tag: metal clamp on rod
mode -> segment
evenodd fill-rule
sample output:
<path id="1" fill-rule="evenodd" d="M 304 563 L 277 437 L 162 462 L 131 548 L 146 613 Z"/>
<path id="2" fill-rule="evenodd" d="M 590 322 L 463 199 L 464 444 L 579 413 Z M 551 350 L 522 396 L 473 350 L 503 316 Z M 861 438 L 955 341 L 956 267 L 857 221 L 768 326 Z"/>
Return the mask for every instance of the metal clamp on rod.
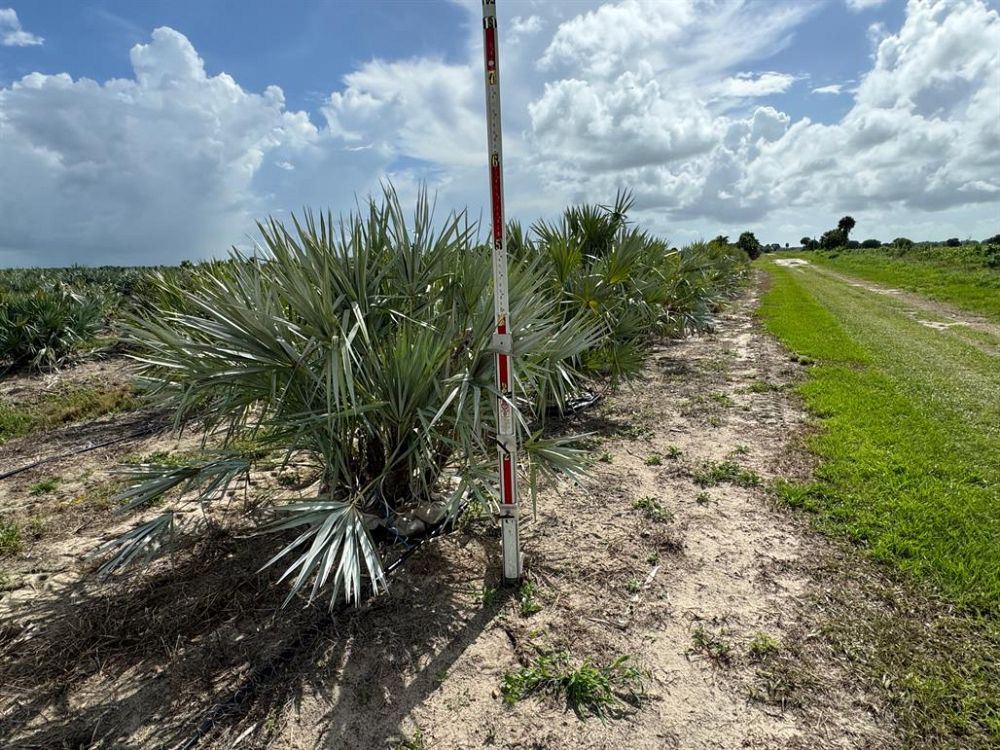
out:
<path id="1" fill-rule="evenodd" d="M 496 442 L 499 449 L 503 455 L 508 457 L 512 456 L 516 448 L 517 444 L 516 435 L 501 435 L 496 436 Z"/>
<path id="2" fill-rule="evenodd" d="M 492 338 L 492 349 L 497 352 L 509 355 L 512 355 L 513 351 L 513 339 L 510 333 L 501 334 L 499 333 L 493 333 Z"/>

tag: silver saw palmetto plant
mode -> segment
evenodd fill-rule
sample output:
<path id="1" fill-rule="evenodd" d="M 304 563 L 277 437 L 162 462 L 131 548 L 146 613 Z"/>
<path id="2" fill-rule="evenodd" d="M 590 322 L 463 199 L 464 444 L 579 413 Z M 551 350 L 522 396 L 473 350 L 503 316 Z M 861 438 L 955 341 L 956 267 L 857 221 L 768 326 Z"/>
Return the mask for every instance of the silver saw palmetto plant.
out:
<path id="1" fill-rule="evenodd" d="M 164 278 L 159 283 L 160 304 L 131 321 L 130 337 L 151 395 L 174 410 L 177 427 L 196 421 L 220 447 L 183 466 L 138 465 L 130 470 L 132 483 L 121 496 L 127 509 L 159 506 L 162 512 L 101 547 L 105 574 L 168 549 L 178 534 L 192 531 L 199 515 L 179 511 L 220 501 L 234 483 L 246 481 L 264 455 L 312 463 L 320 475 L 316 497 L 276 499 L 267 529 L 299 532 L 268 564 L 282 562 L 291 584 L 289 599 L 300 593 L 358 602 L 365 579 L 376 593 L 386 585 L 376 530 L 400 538 L 399 521 L 408 509 L 435 502 L 443 517 L 454 517 L 464 497 L 492 503 L 495 475 L 492 264 L 488 247 L 475 242 L 475 229 L 459 214 L 435 225 L 426 195 L 419 196 L 414 214 L 406 217 L 392 188 L 341 222 L 308 214 L 288 227 L 273 219 L 260 225 L 261 245 L 250 257 L 234 250 L 229 262 L 212 264 L 183 289 Z M 513 264 L 509 280 L 523 450 L 530 473 L 580 477 L 585 455 L 564 439 L 544 439 L 538 428 L 543 414 L 579 390 L 580 376 L 574 364 L 598 339 L 597 327 L 584 316 L 566 314 L 561 298 L 551 294 L 547 266 L 541 258 Z"/>

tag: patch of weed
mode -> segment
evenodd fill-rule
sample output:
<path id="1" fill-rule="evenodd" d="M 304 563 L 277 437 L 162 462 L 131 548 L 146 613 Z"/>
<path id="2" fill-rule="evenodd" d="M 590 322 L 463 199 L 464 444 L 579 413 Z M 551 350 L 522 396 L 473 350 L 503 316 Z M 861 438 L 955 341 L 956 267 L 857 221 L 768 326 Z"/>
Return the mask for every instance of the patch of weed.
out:
<path id="1" fill-rule="evenodd" d="M 36 515 L 32 515 L 27 521 L 23 528 L 23 529 L 31 538 L 36 539 L 40 538 L 44 533 L 48 524 L 48 523 L 44 517 Z"/>
<path id="2" fill-rule="evenodd" d="M 622 437 L 632 440 L 649 440 L 654 434 L 654 430 L 647 426 L 630 424 L 619 429 L 617 434 Z"/>
<path id="3" fill-rule="evenodd" d="M 0 556 L 10 556 L 18 554 L 21 550 L 22 546 L 21 529 L 13 522 L 0 518 Z"/>
<path id="4" fill-rule="evenodd" d="M 704 487 L 715 486 L 722 483 L 726 483 L 742 487 L 758 487 L 761 483 L 761 477 L 751 470 L 745 469 L 732 461 L 716 462 L 709 461 L 702 464 L 693 474 L 693 481 L 699 486 Z"/>
<path id="5" fill-rule="evenodd" d="M 618 709 L 638 706 L 644 694 L 643 671 L 629 664 L 630 656 L 622 656 L 604 666 L 599 666 L 586 659 L 577 667 L 573 667 L 566 652 L 539 655 L 531 665 L 502 675 L 501 692 L 506 703 L 512 705 L 532 694 L 538 693 L 562 698 L 580 719 L 592 714 L 602 719 L 613 717 Z"/>
<path id="6" fill-rule="evenodd" d="M 692 633 L 692 647 L 687 651 L 689 655 L 698 654 L 704 656 L 715 664 L 721 666 L 728 666 L 732 661 L 732 644 L 722 638 L 722 634 L 713 632 L 699 623 Z"/>
<path id="7" fill-rule="evenodd" d="M 803 690 L 811 684 L 804 672 L 787 660 L 779 660 L 757 670 L 754 680 L 749 689 L 749 699 L 755 702 L 770 705 L 779 706 L 784 709 L 801 705 L 800 696 Z"/>
<path id="8" fill-rule="evenodd" d="M 411 737 L 404 737 L 402 742 L 392 746 L 392 750 L 425 750 L 425 745 L 422 730 L 417 729 Z"/>
<path id="9" fill-rule="evenodd" d="M 752 660 L 759 662 L 776 653 L 780 650 L 781 644 L 779 640 L 763 632 L 756 633 L 748 646 L 748 653 Z"/>
<path id="10" fill-rule="evenodd" d="M 542 607 L 535 598 L 537 591 L 536 584 L 526 579 L 522 584 L 519 593 L 519 604 L 520 612 L 522 617 L 528 617 L 540 611 Z"/>
<path id="11" fill-rule="evenodd" d="M 658 466 L 662 465 L 663 461 L 663 456 L 658 453 L 653 453 L 646 457 L 644 461 L 645 465 L 650 466 Z"/>
<path id="12" fill-rule="evenodd" d="M 22 408 L 4 401 L 0 400 L 0 444 L 8 440 L 31 432 L 35 425 L 37 420 L 33 414 Z"/>
<path id="13" fill-rule="evenodd" d="M 645 496 L 636 500 L 633 504 L 634 508 L 642 511 L 643 515 L 649 520 L 658 523 L 668 522 L 673 520 L 673 513 L 663 507 L 657 498 L 650 496 Z"/>
<path id="14" fill-rule="evenodd" d="M 32 484 L 29 488 L 29 494 L 36 496 L 47 494 L 53 491 L 61 484 L 62 480 L 60 477 L 51 477 Z"/>
<path id="15" fill-rule="evenodd" d="M 741 389 L 741 392 L 759 394 L 773 392 L 778 392 L 783 390 L 783 386 L 762 380 L 755 380 L 749 385 Z"/>
<path id="16" fill-rule="evenodd" d="M 474 602 L 480 606 L 487 609 L 492 608 L 497 603 L 499 594 L 498 589 L 489 587 L 485 587 L 481 590 L 474 593 Z"/>
<path id="17" fill-rule="evenodd" d="M 711 399 L 717 404 L 723 408 L 730 408 L 736 404 L 729 395 L 724 393 L 711 394 Z"/>
<path id="18" fill-rule="evenodd" d="M 91 419 L 140 407 L 143 403 L 129 385 L 116 385 L 104 389 L 90 386 L 77 386 L 52 393 L 36 403 L 28 405 L 15 405 L 0 401 L 0 445 L 10 439 L 68 423 Z"/>

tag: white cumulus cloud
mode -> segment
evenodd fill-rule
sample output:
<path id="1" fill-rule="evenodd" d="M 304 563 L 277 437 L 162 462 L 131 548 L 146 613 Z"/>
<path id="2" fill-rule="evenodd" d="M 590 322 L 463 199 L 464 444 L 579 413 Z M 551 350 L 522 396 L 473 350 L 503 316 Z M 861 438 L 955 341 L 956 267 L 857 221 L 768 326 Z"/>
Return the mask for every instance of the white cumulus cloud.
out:
<path id="1" fill-rule="evenodd" d="M 106 261 L 140 263 L 201 256 L 237 241 L 262 203 L 252 186 L 266 154 L 301 151 L 317 139 L 317 131 L 304 114 L 285 112 L 282 90 L 272 86 L 259 95 L 246 92 L 228 75 L 207 76 L 202 61 L 185 37 L 168 28 L 154 30 L 150 43 L 134 47 L 130 56 L 136 78 L 104 82 L 34 72 L 0 91 L 0 158 L 5 184 L 19 186 L 0 197 L 0 262 L 14 257 L 21 262 L 71 262 L 96 253 Z"/>
<path id="2" fill-rule="evenodd" d="M 14 8 L 0 8 L 0 46 L 14 47 L 37 46 L 43 44 L 44 39 L 23 29 Z"/>
<path id="3" fill-rule="evenodd" d="M 850 109 L 836 120 L 821 122 L 781 111 L 774 94 L 818 102 L 800 82 L 811 71 L 779 70 L 772 59 L 818 6 L 799 1 L 622 0 L 573 4 L 522 4 L 521 16 L 501 26 L 505 169 L 509 215 L 531 220 L 576 200 L 607 201 L 620 186 L 635 190 L 639 218 L 680 241 L 753 227 L 764 240 L 796 240 L 851 212 L 865 235 L 960 236 L 994 234 L 1000 194 L 1000 15 L 983 0 L 909 0 L 900 28 L 878 27 L 868 71 L 857 80 L 811 88 L 815 94 L 841 94 Z M 17 190 L 0 190 L 0 265 L 84 262 L 146 263 L 217 254 L 253 230 L 253 219 L 310 205 L 345 210 L 389 176 L 406 200 L 423 180 L 440 192 L 440 206 L 471 207 L 474 219 L 486 198 L 484 97 L 480 27 L 469 23 L 465 55 L 455 58 L 370 59 L 335 83 L 316 116 L 289 110 L 277 85 L 252 93 L 226 73 L 210 73 L 183 34 L 163 27 L 131 51 L 132 76 L 103 82 L 35 72 L 0 90 L 0 176 Z M 465 3 L 472 20 L 479 12 L 478 3 Z"/>
<path id="4" fill-rule="evenodd" d="M 851 11 L 858 12 L 884 5 L 888 0 L 846 0 L 846 4 Z"/>

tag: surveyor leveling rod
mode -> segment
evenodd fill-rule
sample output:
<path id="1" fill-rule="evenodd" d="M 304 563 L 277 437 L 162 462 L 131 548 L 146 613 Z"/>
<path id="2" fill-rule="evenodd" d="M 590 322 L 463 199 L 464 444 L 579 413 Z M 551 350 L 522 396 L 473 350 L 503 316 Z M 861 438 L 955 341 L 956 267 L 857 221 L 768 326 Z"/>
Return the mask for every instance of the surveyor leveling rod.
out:
<path id="1" fill-rule="evenodd" d="M 496 329 L 492 339 L 496 353 L 497 405 L 498 425 L 497 436 L 500 482 L 500 517 L 502 536 L 503 572 L 505 582 L 515 582 L 522 577 L 522 561 L 518 528 L 517 458 L 517 432 L 513 401 L 512 341 L 508 294 L 508 276 L 503 196 L 502 145 L 496 0 L 483 0 L 484 53 L 491 207 Z"/>

